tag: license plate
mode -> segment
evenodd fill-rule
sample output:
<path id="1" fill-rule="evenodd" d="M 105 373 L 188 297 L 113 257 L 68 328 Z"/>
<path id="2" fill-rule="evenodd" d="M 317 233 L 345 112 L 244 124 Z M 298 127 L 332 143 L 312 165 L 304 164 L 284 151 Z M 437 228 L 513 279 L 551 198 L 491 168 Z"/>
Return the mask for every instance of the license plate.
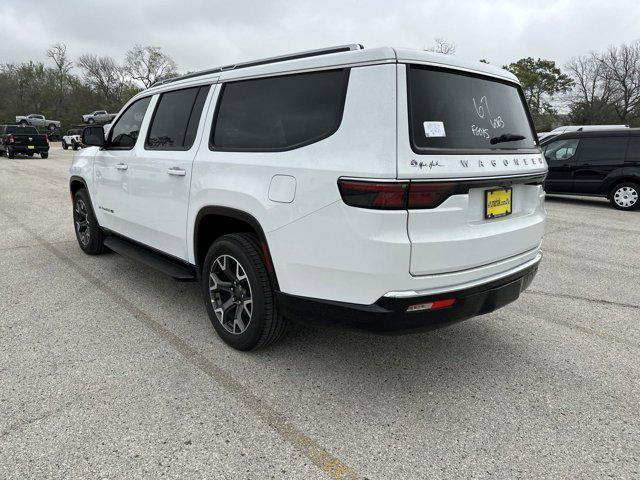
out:
<path id="1" fill-rule="evenodd" d="M 31 149 L 35 149 L 35 146 L 30 145 L 26 148 Z"/>
<path id="2" fill-rule="evenodd" d="M 503 217 L 512 213 L 512 188 L 502 188 L 485 191 L 485 219 L 491 219 Z"/>

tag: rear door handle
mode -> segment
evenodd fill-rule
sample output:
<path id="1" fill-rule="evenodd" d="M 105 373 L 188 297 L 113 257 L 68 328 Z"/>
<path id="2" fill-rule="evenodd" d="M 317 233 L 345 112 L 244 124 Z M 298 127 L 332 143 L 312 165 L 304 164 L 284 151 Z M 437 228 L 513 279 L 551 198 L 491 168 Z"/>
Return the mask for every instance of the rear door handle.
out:
<path id="1" fill-rule="evenodd" d="M 118 170 L 124 171 L 128 169 L 128 165 L 124 163 L 119 163 L 115 165 L 115 168 Z"/>
<path id="2" fill-rule="evenodd" d="M 186 171 L 184 169 L 177 167 L 172 167 L 168 169 L 167 172 L 169 175 L 180 176 L 184 176 L 186 175 Z"/>

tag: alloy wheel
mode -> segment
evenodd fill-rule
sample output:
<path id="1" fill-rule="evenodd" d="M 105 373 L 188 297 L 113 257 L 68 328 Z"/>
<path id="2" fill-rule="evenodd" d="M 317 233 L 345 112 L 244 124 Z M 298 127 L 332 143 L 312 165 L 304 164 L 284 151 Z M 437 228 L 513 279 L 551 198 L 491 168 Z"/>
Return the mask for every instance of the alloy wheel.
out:
<path id="1" fill-rule="evenodd" d="M 638 199 L 638 193 L 635 188 L 628 186 L 623 186 L 617 190 L 614 194 L 614 200 L 617 205 L 624 208 L 629 208 L 633 206 L 637 203 Z"/>
<path id="2" fill-rule="evenodd" d="M 90 239 L 90 232 L 89 225 L 88 212 L 87 207 L 82 198 L 78 198 L 75 205 L 74 214 L 74 221 L 76 229 L 77 234 L 81 244 L 85 247 L 89 245 Z"/>
<path id="3" fill-rule="evenodd" d="M 216 316 L 221 325 L 229 332 L 233 334 L 241 334 L 246 331 L 252 318 L 253 306 L 253 300 L 251 286 L 244 268 L 236 258 L 225 253 L 216 258 L 209 273 L 209 281 L 210 299 Z"/>

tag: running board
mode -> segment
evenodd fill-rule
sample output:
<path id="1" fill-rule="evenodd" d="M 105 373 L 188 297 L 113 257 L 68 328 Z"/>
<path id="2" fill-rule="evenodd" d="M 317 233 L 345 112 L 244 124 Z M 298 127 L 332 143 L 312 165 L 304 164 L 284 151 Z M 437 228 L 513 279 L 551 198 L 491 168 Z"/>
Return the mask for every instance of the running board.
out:
<path id="1" fill-rule="evenodd" d="M 175 280 L 185 282 L 196 281 L 196 276 L 195 267 L 167 257 L 166 256 L 134 243 L 113 235 L 109 235 L 104 240 L 104 245 L 115 252 L 121 255 L 144 264 L 174 278 Z"/>

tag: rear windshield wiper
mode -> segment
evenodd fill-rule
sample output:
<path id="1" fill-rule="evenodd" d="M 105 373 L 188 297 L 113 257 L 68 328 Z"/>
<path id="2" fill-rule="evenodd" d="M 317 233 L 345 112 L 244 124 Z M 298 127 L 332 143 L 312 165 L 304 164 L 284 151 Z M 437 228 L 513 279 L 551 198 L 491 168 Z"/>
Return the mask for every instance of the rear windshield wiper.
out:
<path id="1" fill-rule="evenodd" d="M 490 139 L 490 143 L 493 145 L 500 143 L 516 141 L 522 140 L 526 139 L 526 137 L 522 135 L 516 134 L 506 133 L 508 134 L 503 134 L 497 137 L 494 137 Z"/>

